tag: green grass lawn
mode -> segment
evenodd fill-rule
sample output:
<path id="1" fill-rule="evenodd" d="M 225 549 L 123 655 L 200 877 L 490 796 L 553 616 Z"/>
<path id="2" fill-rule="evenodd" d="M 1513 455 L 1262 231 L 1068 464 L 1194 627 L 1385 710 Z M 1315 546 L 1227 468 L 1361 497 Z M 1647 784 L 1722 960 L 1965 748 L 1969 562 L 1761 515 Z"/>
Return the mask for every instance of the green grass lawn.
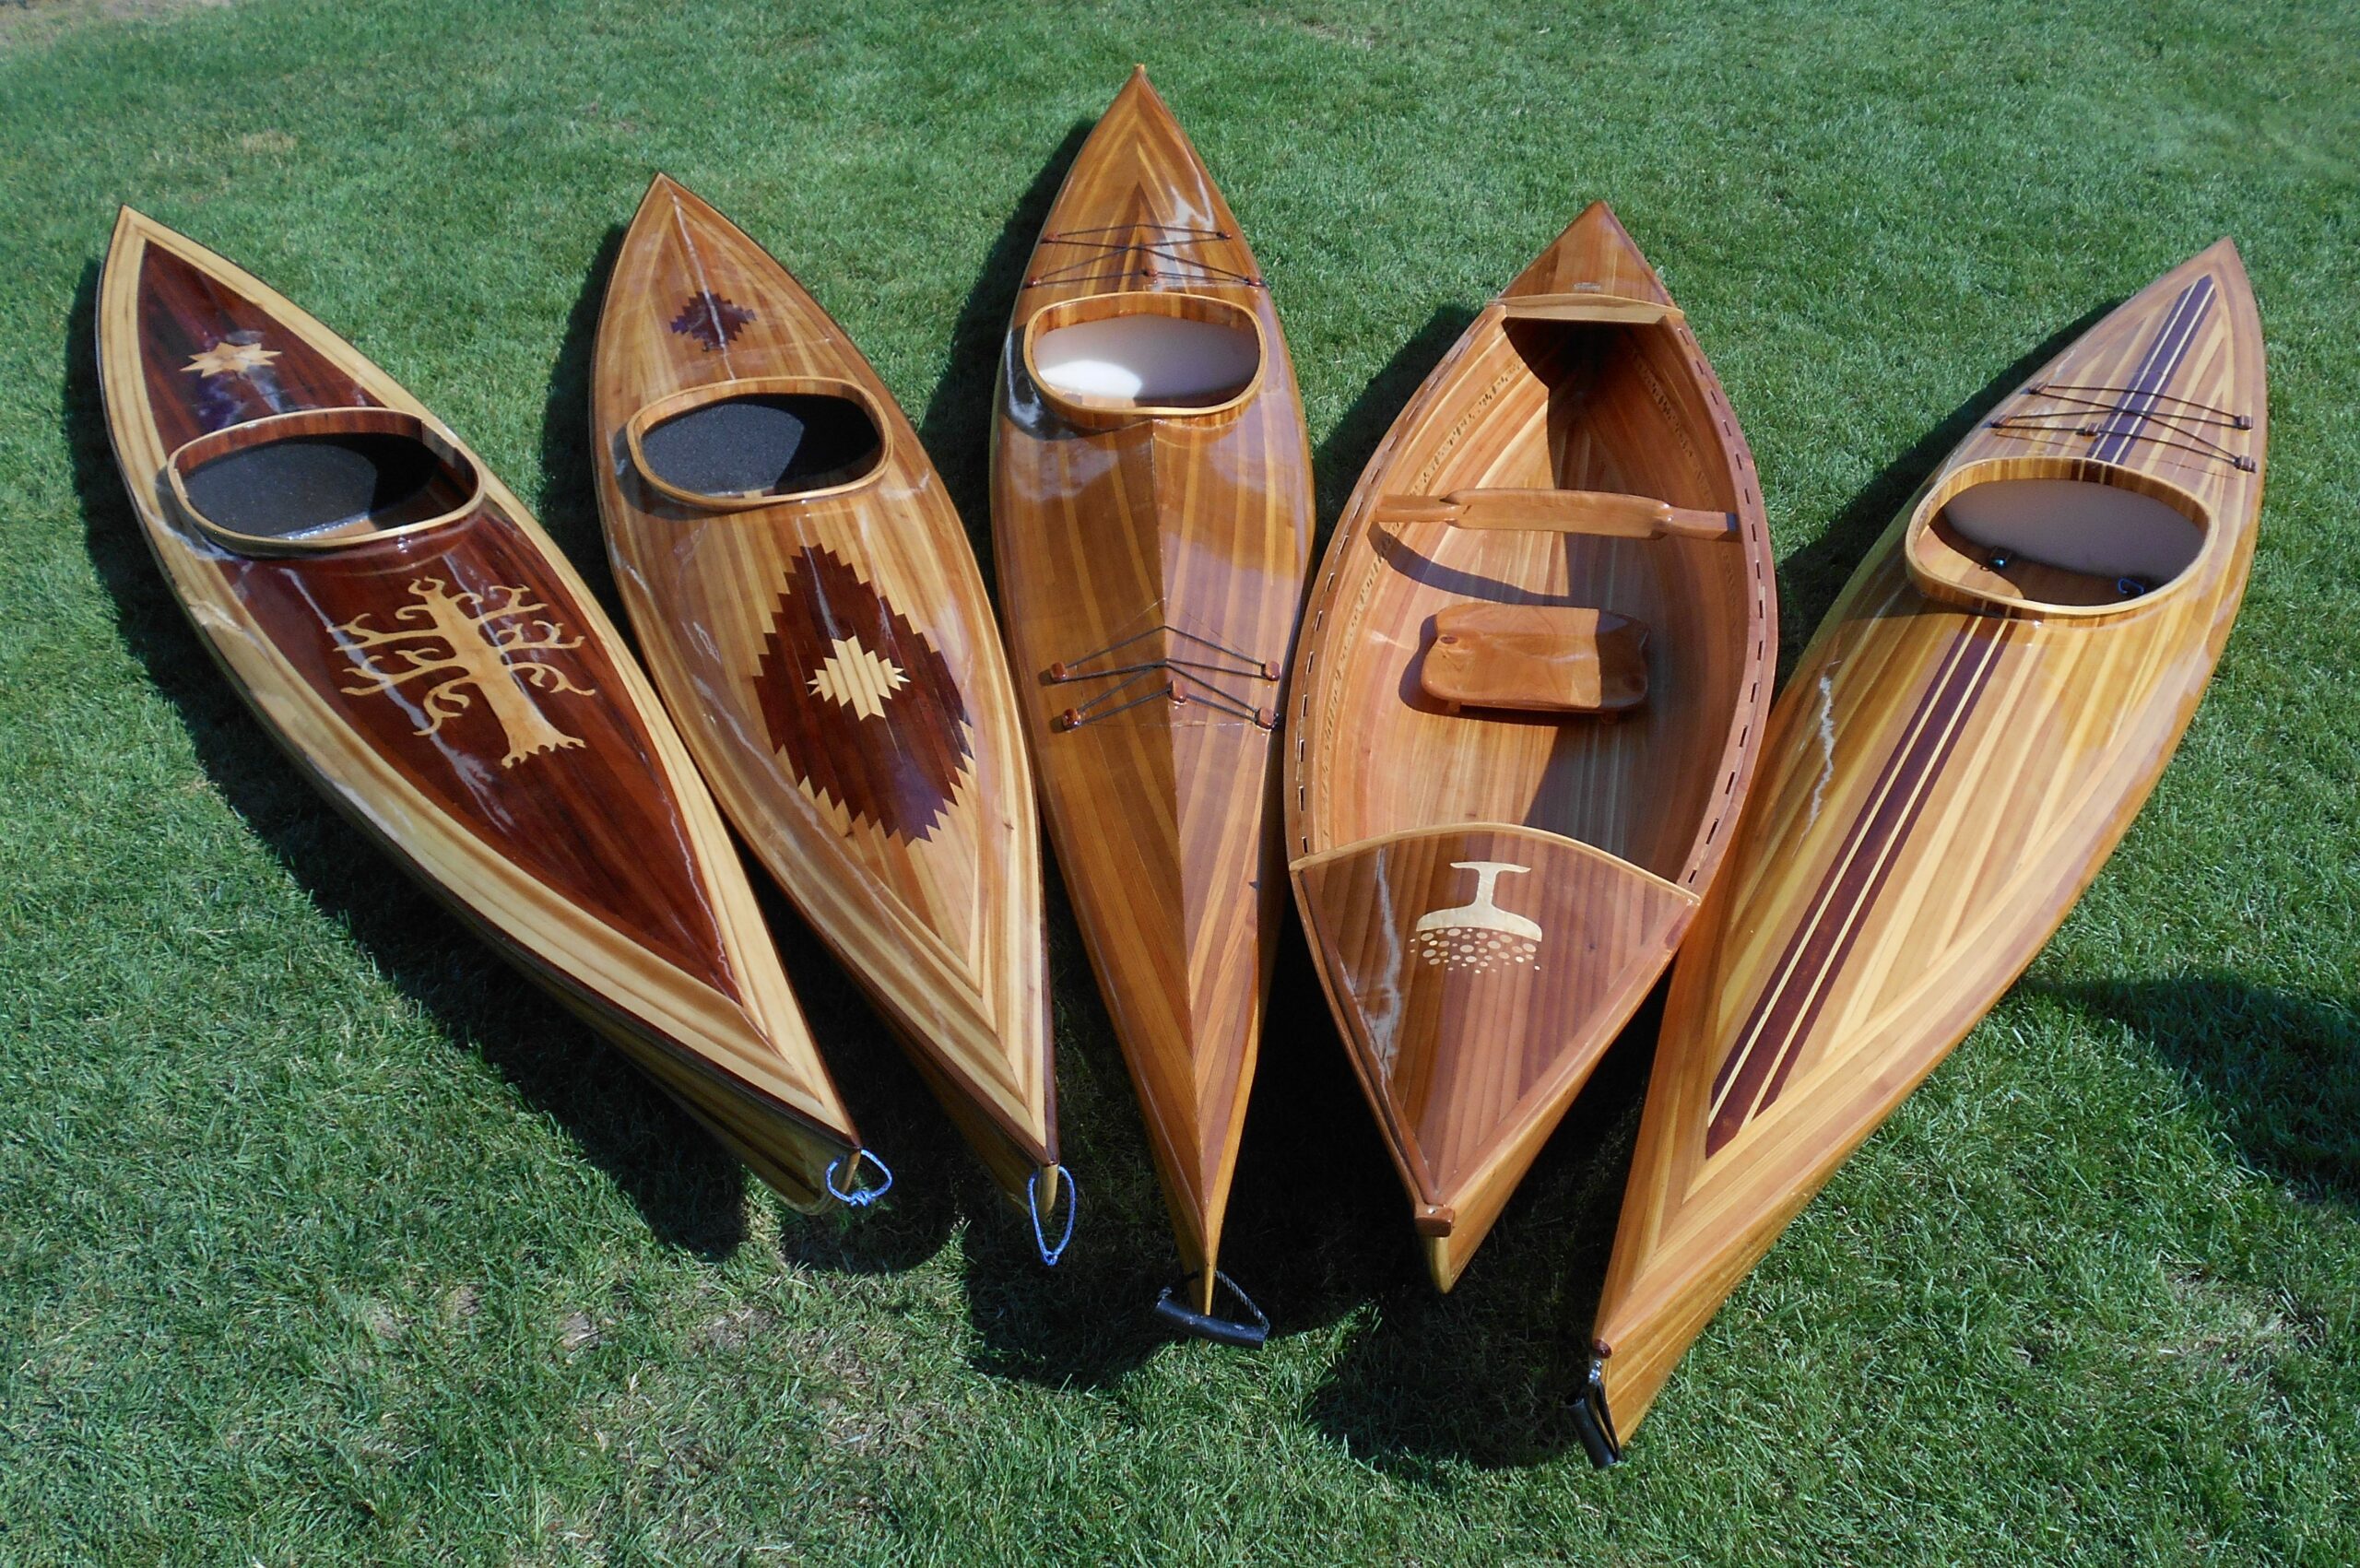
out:
<path id="1" fill-rule="evenodd" d="M 1922 1562 L 2360 1562 L 2360 16 L 2346 4 L 1611 5 L 1560 15 L 1434 5 L 858 4 L 119 3 L 0 7 L 0 1563 Z M 148 560 L 111 461 L 88 358 L 94 273 L 118 202 L 132 202 L 257 271 L 382 362 L 476 445 L 605 584 L 584 435 L 587 356 L 605 262 L 652 169 L 673 171 L 768 243 L 856 335 L 919 424 L 982 544 L 989 381 L 1018 269 L 1064 164 L 1133 61 L 1146 61 L 1248 226 L 1291 335 L 1321 467 L 1326 525 L 1400 402 L 1463 323 L 1591 197 L 1610 198 L 1681 300 L 1750 431 L 1780 551 L 1788 655 L 1915 481 L 2046 345 L 2224 231 L 2241 243 L 2269 330 L 2274 444 L 2246 613 L 2181 753 L 2114 861 L 2023 984 L 1809 1210 L 1682 1365 L 1620 1471 L 1593 1473 L 1566 1422 L 1647 1068 L 1645 1022 L 1609 1059 L 1454 1296 L 1425 1285 L 1399 1192 L 1292 936 L 1237 1184 L 1226 1263 L 1280 1324 L 1259 1354 L 1165 1340 L 1145 1315 L 1171 1256 L 1129 1089 L 1062 902 L 1053 914 L 1065 1143 L 1087 1202 L 1068 1265 L 1048 1275 L 847 984 L 775 902 L 789 964 L 855 1113 L 902 1178 L 879 1211 L 807 1220 L 783 1208 L 602 1046 L 414 891 L 296 780 L 210 666 Z"/>

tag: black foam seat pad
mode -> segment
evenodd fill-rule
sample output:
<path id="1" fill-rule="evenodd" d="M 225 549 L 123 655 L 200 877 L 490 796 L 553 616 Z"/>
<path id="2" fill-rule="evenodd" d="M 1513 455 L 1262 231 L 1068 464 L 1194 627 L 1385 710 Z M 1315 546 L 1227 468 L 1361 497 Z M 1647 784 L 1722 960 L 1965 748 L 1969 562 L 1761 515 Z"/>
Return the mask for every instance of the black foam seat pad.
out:
<path id="1" fill-rule="evenodd" d="M 374 432 L 290 437 L 235 451 L 189 470 L 183 481 L 191 502 L 206 518 L 225 530 L 252 536 L 285 538 L 365 522 L 386 528 L 429 518 L 459 506 L 467 492 L 466 479 L 424 443 L 407 435 Z"/>
<path id="2" fill-rule="evenodd" d="M 700 406 L 648 430 L 640 440 L 645 463 L 654 476 L 682 490 L 719 496 L 767 493 L 790 494 L 847 481 L 871 466 L 881 446 L 879 432 L 864 408 L 849 399 L 821 395 L 768 394 L 722 399 Z"/>

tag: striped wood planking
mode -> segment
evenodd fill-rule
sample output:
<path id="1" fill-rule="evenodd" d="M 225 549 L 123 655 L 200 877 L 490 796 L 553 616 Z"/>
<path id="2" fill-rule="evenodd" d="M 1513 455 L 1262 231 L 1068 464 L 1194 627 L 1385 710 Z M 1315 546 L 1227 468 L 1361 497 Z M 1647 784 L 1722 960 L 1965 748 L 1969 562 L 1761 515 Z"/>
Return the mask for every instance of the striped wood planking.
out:
<path id="1" fill-rule="evenodd" d="M 1133 75 L 1080 152 L 1046 218 L 1016 303 L 998 386 L 993 480 L 995 543 L 1015 678 L 1037 759 L 1051 831 L 1093 964 L 1133 1077 L 1198 1311 L 1210 1312 L 1220 1236 L 1258 1041 L 1280 917 L 1280 875 L 1273 800 L 1279 681 L 1291 653 L 1312 528 L 1313 489 L 1306 430 L 1278 317 L 1234 216 L 1142 70 Z M 1090 407 L 1051 395 L 1033 375 L 1034 325 L 1153 311 L 1259 335 L 1259 367 L 1249 387 L 1217 407 Z"/>

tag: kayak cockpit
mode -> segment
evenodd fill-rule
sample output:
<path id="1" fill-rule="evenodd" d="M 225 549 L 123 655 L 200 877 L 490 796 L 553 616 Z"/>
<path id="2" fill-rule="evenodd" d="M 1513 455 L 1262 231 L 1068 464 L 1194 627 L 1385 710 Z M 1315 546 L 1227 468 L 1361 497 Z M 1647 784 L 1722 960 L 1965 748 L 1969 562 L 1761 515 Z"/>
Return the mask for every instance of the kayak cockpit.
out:
<path id="1" fill-rule="evenodd" d="M 483 478 L 471 458 L 418 416 L 381 407 L 302 411 L 251 420 L 204 435 L 176 449 L 165 461 L 166 481 L 183 516 L 211 541 L 245 555 L 288 555 L 340 548 L 359 541 L 415 533 L 468 515 L 482 499 Z"/>
<path id="2" fill-rule="evenodd" d="M 1266 348 L 1258 318 L 1247 309 L 1216 298 L 1183 292 L 1127 292 L 1093 295 L 1051 304 L 1034 314 L 1023 329 L 1022 352 L 1027 373 L 1052 408 L 1073 423 L 1094 427 L 1148 418 L 1199 417 L 1232 409 L 1252 395 L 1261 383 Z"/>
<path id="3" fill-rule="evenodd" d="M 2114 613 L 2168 591 L 2187 579 L 2213 536 L 2210 513 L 2200 500 L 2177 487 L 2135 470 L 2082 458 L 1998 458 L 1964 466 L 1929 494 L 1910 518 L 1906 548 L 1908 569 L 1920 589 L 1937 599 L 2047 615 L 2083 617 Z"/>
<path id="4" fill-rule="evenodd" d="M 699 510 L 737 510 L 838 494 L 867 482 L 882 470 L 884 421 L 867 393 L 849 383 L 809 377 L 763 377 L 726 381 L 673 395 L 644 407 L 625 426 L 626 462 L 650 488 L 667 498 Z"/>

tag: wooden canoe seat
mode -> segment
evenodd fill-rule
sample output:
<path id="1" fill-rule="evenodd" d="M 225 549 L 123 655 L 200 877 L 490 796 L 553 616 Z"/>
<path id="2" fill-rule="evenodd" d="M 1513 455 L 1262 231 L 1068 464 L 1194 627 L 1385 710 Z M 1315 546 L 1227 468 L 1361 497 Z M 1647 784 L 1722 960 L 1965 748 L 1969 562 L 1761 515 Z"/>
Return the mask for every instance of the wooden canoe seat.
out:
<path id="1" fill-rule="evenodd" d="M 1378 503 L 1379 517 L 1392 522 L 1443 522 L 1457 528 L 1478 530 L 1523 530 L 1634 538 L 1674 537 L 1717 540 L 1739 537 L 1735 513 L 1678 507 L 1654 498 L 1616 492 L 1545 489 L 1459 489 L 1441 497 L 1384 496 Z"/>
<path id="2" fill-rule="evenodd" d="M 1641 622 L 1595 608 L 1472 603 L 1445 608 L 1435 616 L 1435 638 L 1422 660 L 1420 680 L 1422 692 L 1454 713 L 1465 706 L 1544 713 L 1617 714 L 1644 703 L 1647 686 L 1646 653 L 1648 628 Z"/>

